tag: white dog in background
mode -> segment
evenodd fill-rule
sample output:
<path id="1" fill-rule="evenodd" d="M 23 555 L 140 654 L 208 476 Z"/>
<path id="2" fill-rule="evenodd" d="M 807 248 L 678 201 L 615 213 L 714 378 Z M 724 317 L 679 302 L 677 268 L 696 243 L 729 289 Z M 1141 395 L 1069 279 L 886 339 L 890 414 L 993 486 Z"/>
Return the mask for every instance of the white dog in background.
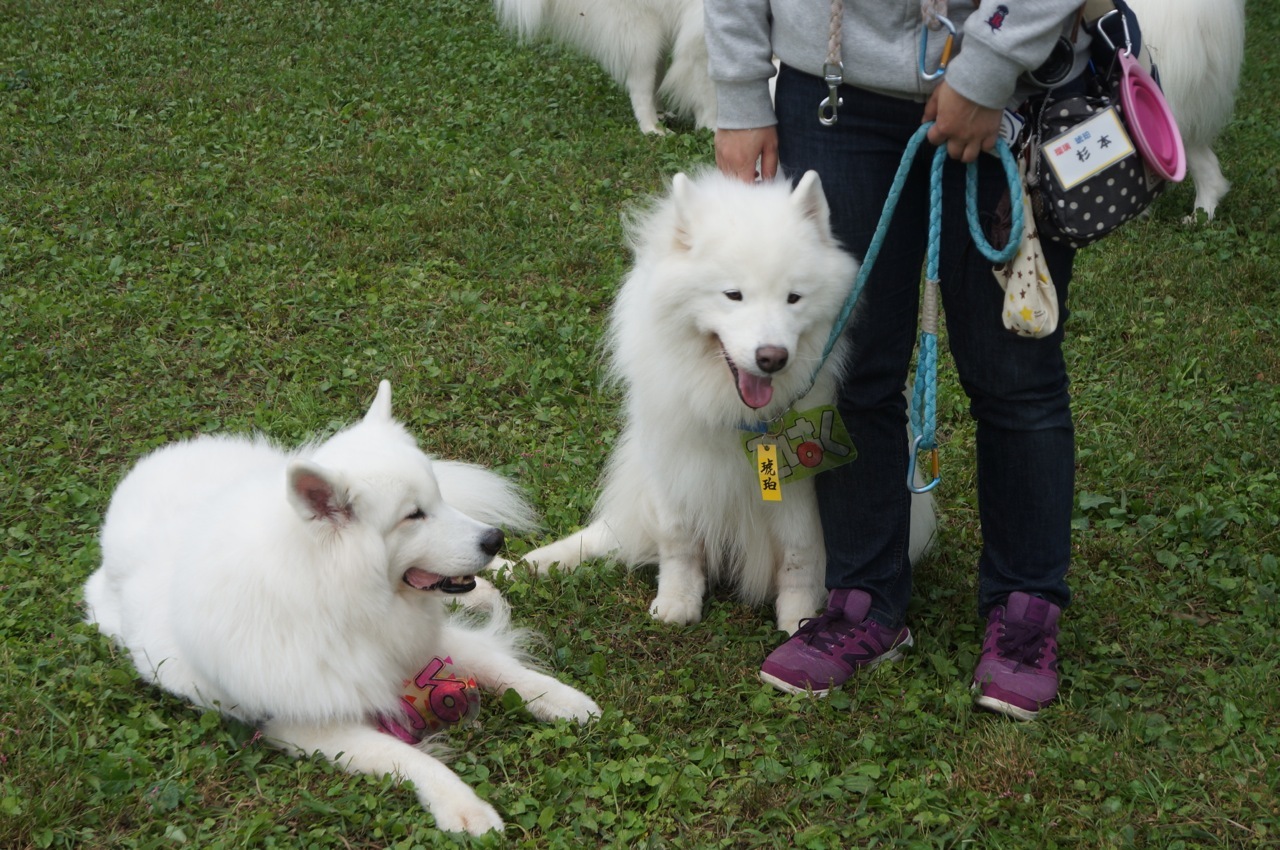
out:
<path id="1" fill-rule="evenodd" d="M 764 501 L 765 488 L 745 444 L 743 425 L 774 429 L 788 409 L 805 410 L 832 404 L 843 343 L 819 369 L 822 352 L 854 278 L 858 264 L 839 247 L 829 228 L 828 207 L 816 172 L 805 174 L 794 190 L 786 180 L 750 185 L 710 172 L 693 179 L 677 174 L 669 194 L 629 228 L 636 258 L 612 309 L 608 340 L 612 375 L 625 393 L 624 429 L 607 465 L 601 494 L 586 529 L 524 556 L 538 570 L 557 564 L 570 569 L 586 559 L 613 555 L 630 565 L 658 562 L 658 591 L 649 611 L 661 621 L 684 624 L 700 621 L 708 579 L 727 581 L 748 604 L 774 603 L 778 628 L 791 632 L 822 605 L 825 553 L 811 478 L 783 484 L 781 501 Z M 935 519 L 929 495 L 913 497 L 912 557 L 919 557 L 933 534 Z M 796 425 L 811 435 L 798 451 L 806 465 L 825 450 L 838 454 L 852 448 L 828 442 L 824 418 L 817 427 Z"/>
<path id="2" fill-rule="evenodd" d="M 662 133 L 658 103 L 664 103 L 677 115 L 692 119 L 698 128 L 714 128 L 716 112 L 715 89 L 708 75 L 703 0 L 495 0 L 496 11 L 502 24 L 526 40 L 543 38 L 570 46 L 593 58 L 628 92 L 636 119 L 643 133 Z"/>
<path id="3" fill-rule="evenodd" d="M 1126 0 L 1139 19 L 1145 49 L 1158 69 L 1161 87 L 1179 125 L 1187 155 L 1188 172 L 1196 187 L 1195 210 L 1203 210 L 1212 221 L 1217 205 L 1230 187 L 1212 147 L 1231 118 L 1243 59 L 1245 31 L 1244 0 Z"/>
<path id="4" fill-rule="evenodd" d="M 267 739 L 302 756 L 318 752 L 351 771 L 409 779 L 441 829 L 477 834 L 503 826 L 495 810 L 426 750 L 377 729 L 377 719 L 400 713 L 401 684 L 434 658 L 449 658 L 456 673 L 492 690 L 516 689 L 539 719 L 571 718 L 583 723 L 600 709 L 584 694 L 526 666 L 517 647 L 519 637 L 499 614 L 483 626 L 447 612 L 446 594 L 464 592 L 503 546 L 503 534 L 492 522 L 526 529 L 534 523 L 531 509 L 506 481 L 478 466 L 430 461 L 391 414 L 390 387 L 384 380 L 364 420 L 317 445 L 287 452 L 260 438 L 205 436 L 167 446 L 142 459 L 121 483 L 111 501 L 101 536 L 103 562 L 84 587 L 88 619 L 125 648 L 142 678 L 203 707 L 260 725 Z"/>

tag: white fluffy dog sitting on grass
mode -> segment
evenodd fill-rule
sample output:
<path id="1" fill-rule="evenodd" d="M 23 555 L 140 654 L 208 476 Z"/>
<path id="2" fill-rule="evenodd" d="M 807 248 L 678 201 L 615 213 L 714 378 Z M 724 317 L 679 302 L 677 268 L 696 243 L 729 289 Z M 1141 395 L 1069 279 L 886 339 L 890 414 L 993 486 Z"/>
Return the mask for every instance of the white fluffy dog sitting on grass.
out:
<path id="1" fill-rule="evenodd" d="M 809 172 L 794 187 L 786 180 L 749 185 L 710 171 L 692 178 L 677 174 L 669 193 L 630 225 L 635 261 L 613 305 L 607 341 L 612 378 L 624 392 L 623 431 L 607 463 L 599 499 L 587 528 L 524 556 L 535 568 L 573 568 L 585 559 L 612 556 L 629 565 L 658 563 L 658 589 L 649 611 L 658 619 L 679 625 L 700 621 L 708 580 L 729 583 L 748 604 L 773 603 L 778 628 L 791 633 L 823 603 L 825 555 L 812 478 L 803 477 L 811 462 L 852 452 L 852 445 L 840 444 L 825 413 L 787 425 L 787 411 L 819 411 L 833 402 L 844 345 L 840 343 L 824 363 L 822 353 L 854 279 L 858 264 L 838 245 L 830 230 L 828 208 L 817 173 Z M 761 442 L 757 430 L 788 434 L 776 441 L 778 463 L 784 465 L 780 501 L 767 501 L 751 448 Z M 913 496 L 911 553 L 918 558 L 932 537 L 936 520 L 930 495 Z"/>

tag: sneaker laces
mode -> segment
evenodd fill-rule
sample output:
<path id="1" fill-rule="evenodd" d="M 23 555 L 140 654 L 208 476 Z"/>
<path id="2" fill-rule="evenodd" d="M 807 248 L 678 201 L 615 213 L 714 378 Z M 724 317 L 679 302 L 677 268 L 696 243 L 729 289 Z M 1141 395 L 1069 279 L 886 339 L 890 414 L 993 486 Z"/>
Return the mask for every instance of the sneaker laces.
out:
<path id="1" fill-rule="evenodd" d="M 1049 636 L 1047 631 L 1034 623 L 1001 621 L 1001 634 L 997 638 L 997 648 L 1002 656 L 1021 664 L 1035 666 L 1042 657 L 1045 645 Z"/>
<path id="2" fill-rule="evenodd" d="M 846 620 L 842 610 L 829 608 L 817 617 L 802 619 L 794 637 L 799 638 L 805 643 L 815 647 L 825 653 L 829 653 L 832 648 L 841 642 L 842 632 L 850 631 L 849 629 L 839 630 L 835 628 L 836 624 Z"/>

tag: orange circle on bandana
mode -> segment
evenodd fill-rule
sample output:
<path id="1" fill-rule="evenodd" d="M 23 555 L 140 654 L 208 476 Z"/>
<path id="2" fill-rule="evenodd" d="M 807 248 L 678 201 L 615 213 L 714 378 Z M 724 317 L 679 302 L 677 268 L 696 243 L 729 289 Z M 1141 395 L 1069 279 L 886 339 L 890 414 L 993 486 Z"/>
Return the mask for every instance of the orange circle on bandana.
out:
<path id="1" fill-rule="evenodd" d="M 796 447 L 796 454 L 800 463 L 804 466 L 810 468 L 818 466 L 822 461 L 824 452 L 818 443 L 811 441 L 807 441 Z"/>

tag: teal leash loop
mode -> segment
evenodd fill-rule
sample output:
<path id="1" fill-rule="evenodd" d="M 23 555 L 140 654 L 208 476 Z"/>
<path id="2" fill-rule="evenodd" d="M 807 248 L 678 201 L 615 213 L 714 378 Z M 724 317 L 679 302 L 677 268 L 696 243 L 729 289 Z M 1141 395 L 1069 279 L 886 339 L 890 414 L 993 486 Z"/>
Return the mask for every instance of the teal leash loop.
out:
<path id="1" fill-rule="evenodd" d="M 909 140 L 888 193 L 882 213 L 852 288 L 835 322 L 819 363 L 819 369 L 834 348 L 845 328 L 877 258 L 914 160 L 933 122 L 922 124 Z M 977 163 L 969 163 L 966 184 L 966 211 L 971 234 L 982 253 L 996 265 L 1013 259 L 1021 242 L 1023 226 L 1023 211 L 1020 204 L 1012 203 L 1012 227 L 1007 245 L 999 253 L 987 242 L 978 219 L 977 200 Z M 1012 198 L 1021 197 L 1021 183 L 1015 158 L 1004 140 L 999 138 L 995 147 L 1004 167 Z M 939 162 L 946 157 L 945 148 L 939 148 L 934 156 L 934 168 L 938 175 L 936 180 L 931 176 L 931 202 L 940 217 L 941 184 Z M 938 194 L 934 198 L 932 186 L 935 182 Z"/>
<path id="2" fill-rule="evenodd" d="M 935 152 L 930 173 L 930 205 L 928 250 L 921 318 L 921 332 L 911 414 L 911 422 L 914 438 L 907 474 L 907 488 L 915 493 L 927 493 L 941 483 L 936 435 L 937 377 L 937 333 L 940 308 L 939 301 L 942 204 L 942 172 L 947 150 L 940 146 Z M 1015 158 L 1002 138 L 997 144 L 1011 198 L 1012 223 L 1008 242 L 1002 250 L 995 250 L 986 239 L 977 215 L 977 163 L 969 163 L 966 179 L 966 213 L 971 237 L 982 254 L 994 264 L 1007 263 L 1015 257 L 1022 240 L 1023 222 L 1020 179 Z M 923 451 L 930 452 L 932 478 L 928 483 L 916 485 L 916 467 L 918 455 Z"/>
<path id="3" fill-rule="evenodd" d="M 922 328 L 911 418 L 915 438 L 907 475 L 907 488 L 918 493 L 928 492 L 940 483 L 936 436 L 937 328 L 942 199 L 942 173 L 947 154 L 945 147 L 938 147 L 934 154 L 930 174 L 929 246 L 921 324 Z M 922 124 L 909 140 L 893 180 L 875 231 L 852 288 L 834 324 L 819 364 L 819 370 L 842 335 L 877 258 L 914 160 L 933 122 Z M 1024 224 L 1021 197 L 1021 181 L 1014 156 L 1004 139 L 997 139 L 996 150 L 1003 165 L 1011 199 L 1012 223 L 1007 245 L 998 252 L 986 239 L 979 220 L 977 199 L 978 171 L 976 162 L 968 163 L 966 179 L 966 214 L 971 236 L 982 254 L 995 265 L 1011 261 L 1021 245 Z M 915 484 L 916 457 L 921 450 L 931 452 L 933 481 L 920 487 Z"/>

